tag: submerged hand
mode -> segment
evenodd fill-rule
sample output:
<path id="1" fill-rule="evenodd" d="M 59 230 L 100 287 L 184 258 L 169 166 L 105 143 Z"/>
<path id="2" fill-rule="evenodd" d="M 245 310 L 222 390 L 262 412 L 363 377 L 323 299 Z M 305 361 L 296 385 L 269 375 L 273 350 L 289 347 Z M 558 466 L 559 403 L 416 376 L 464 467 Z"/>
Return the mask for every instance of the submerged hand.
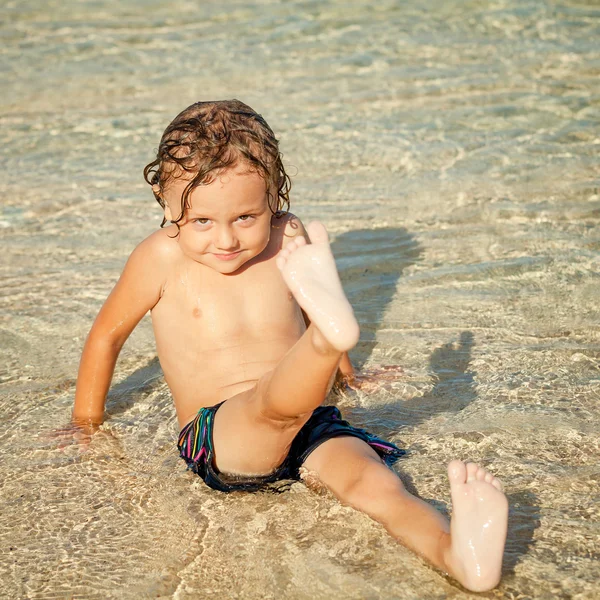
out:
<path id="1" fill-rule="evenodd" d="M 56 443 L 56 448 L 63 451 L 68 447 L 74 445 L 79 447 L 80 452 L 86 452 L 91 442 L 92 436 L 98 429 L 100 425 L 80 425 L 72 422 L 68 424 L 50 432 L 47 435 L 49 440 Z"/>
<path id="2" fill-rule="evenodd" d="M 404 372 L 401 366 L 397 365 L 388 365 L 384 366 L 373 366 L 363 370 L 360 372 L 356 372 L 349 376 L 344 376 L 339 378 L 336 383 L 341 389 L 356 390 L 360 390 L 364 392 L 373 392 L 391 387 L 391 384 L 396 382 Z"/>

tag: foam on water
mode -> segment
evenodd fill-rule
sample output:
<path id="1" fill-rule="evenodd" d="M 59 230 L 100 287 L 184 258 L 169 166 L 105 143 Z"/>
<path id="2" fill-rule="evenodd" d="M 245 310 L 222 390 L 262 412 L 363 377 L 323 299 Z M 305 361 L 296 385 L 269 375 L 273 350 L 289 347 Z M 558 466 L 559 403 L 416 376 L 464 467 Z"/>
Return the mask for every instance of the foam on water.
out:
<path id="1" fill-rule="evenodd" d="M 409 448 L 397 468 L 407 485 L 448 513 L 450 506 L 444 465 L 453 457 L 479 461 L 504 480 L 512 509 L 503 580 L 494 598 L 594 598 L 599 577 L 600 377 L 599 281 L 600 11 L 596 2 L 571 0 L 403 2 L 196 2 L 188 1 L 4 2 L 2 9 L 2 162 L 0 232 L 3 238 L 0 343 L 2 358 L 0 410 L 0 596 L 12 598 L 206 597 L 247 598 L 443 598 L 468 596 L 388 537 L 379 525 L 298 483 L 282 494 L 218 495 L 199 483 L 176 456 L 177 421 L 155 354 L 150 323 L 144 320 L 123 350 L 107 406 L 109 418 L 85 453 L 73 445 L 61 450 L 49 433 L 69 421 L 80 350 L 91 323 L 134 245 L 159 226 L 161 216 L 141 175 L 166 125 L 178 111 L 195 100 L 238 97 L 262 113 L 278 134 L 294 183 L 292 208 L 305 221 L 320 217 L 330 229 L 342 279 L 362 325 L 362 339 L 351 357 L 364 371 L 377 371 L 377 383 L 368 390 L 334 397 L 348 419 Z"/>

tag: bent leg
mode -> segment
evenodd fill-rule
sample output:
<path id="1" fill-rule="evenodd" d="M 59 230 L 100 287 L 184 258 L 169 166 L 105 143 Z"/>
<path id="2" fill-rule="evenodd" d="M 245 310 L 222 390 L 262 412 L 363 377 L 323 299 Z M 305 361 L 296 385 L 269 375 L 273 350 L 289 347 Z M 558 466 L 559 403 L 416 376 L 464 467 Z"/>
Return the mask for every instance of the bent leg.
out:
<path id="1" fill-rule="evenodd" d="M 341 355 L 338 351 L 320 350 L 312 340 L 319 337 L 312 324 L 301 338 L 281 361 L 274 370 L 264 375 L 251 390 L 237 395 L 226 401 L 216 413 L 213 434 L 215 466 L 219 471 L 232 474 L 263 475 L 273 472 L 285 459 L 295 436 L 317 407 L 322 404 L 327 395 L 334 378 Z"/>
<path id="2" fill-rule="evenodd" d="M 453 461 L 449 468 L 453 505 L 453 518 L 451 524 L 429 504 L 411 495 L 394 472 L 382 463 L 375 451 L 360 439 L 344 437 L 329 440 L 317 448 L 306 460 L 305 467 L 318 475 L 319 480 L 341 501 L 367 514 L 382 524 L 393 537 L 443 571 L 448 573 L 466 587 L 474 591 L 483 591 L 495 587 L 499 581 L 504 543 L 506 536 L 507 502 L 496 479 L 475 465 Z"/>
<path id="3" fill-rule="evenodd" d="M 324 227 L 319 224 L 311 224 L 308 228 L 312 242 L 309 246 L 303 237 L 295 238 L 278 256 L 277 263 L 290 290 L 311 321 L 310 326 L 274 369 L 263 376 L 252 390 L 240 394 L 224 403 L 215 416 L 214 437 L 216 467 L 221 471 L 244 474 L 264 474 L 274 470 L 285 459 L 293 438 L 312 413 L 324 400 L 330 388 L 343 352 L 348 350 L 358 341 L 358 325 L 342 288 Z"/>
<path id="4" fill-rule="evenodd" d="M 274 370 L 261 379 L 258 386 L 258 400 L 262 416 L 276 420 L 295 420 L 299 418 L 304 422 L 310 413 L 323 402 L 331 386 L 340 361 L 344 352 L 349 350 L 358 342 L 359 328 L 351 307 L 344 293 L 329 244 L 326 229 L 319 223 L 311 223 L 308 227 L 312 242 L 308 245 L 304 237 L 297 237 L 284 248 L 277 258 L 277 264 L 287 285 L 298 303 L 305 311 L 311 322 L 305 333 L 283 358 Z"/>

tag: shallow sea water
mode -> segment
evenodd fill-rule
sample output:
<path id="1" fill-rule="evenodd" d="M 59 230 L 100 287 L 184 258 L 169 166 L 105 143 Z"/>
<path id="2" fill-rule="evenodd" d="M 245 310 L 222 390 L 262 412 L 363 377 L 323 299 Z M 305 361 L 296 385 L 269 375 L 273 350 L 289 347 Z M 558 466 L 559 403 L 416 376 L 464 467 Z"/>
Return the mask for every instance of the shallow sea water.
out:
<path id="1" fill-rule="evenodd" d="M 417 2 L 249 2 L 25 0 L 2 2 L 1 193 L 2 278 L 0 321 L 0 598 L 474 598 L 391 540 L 377 523 L 297 483 L 281 494 L 221 495 L 202 486 L 176 456 L 176 416 L 155 355 L 149 319 L 143 321 L 123 350 L 107 405 L 109 418 L 85 454 L 73 446 L 60 451 L 48 435 L 69 420 L 79 355 L 91 323 L 133 247 L 160 224 L 160 212 L 141 176 L 165 126 L 178 111 L 196 100 L 238 97 L 263 113 L 278 135 L 294 182 L 292 208 L 305 222 L 318 217 L 329 227 L 342 277 L 363 329 L 352 358 L 364 371 L 380 371 L 379 384 L 368 393 L 348 391 L 333 398 L 347 418 L 409 449 L 396 468 L 407 484 L 446 513 L 451 509 L 444 465 L 453 457 L 479 461 L 504 480 L 511 508 L 503 581 L 487 598 L 598 598 L 600 543 L 600 259 L 600 5 L 595 1 L 524 0 Z"/>

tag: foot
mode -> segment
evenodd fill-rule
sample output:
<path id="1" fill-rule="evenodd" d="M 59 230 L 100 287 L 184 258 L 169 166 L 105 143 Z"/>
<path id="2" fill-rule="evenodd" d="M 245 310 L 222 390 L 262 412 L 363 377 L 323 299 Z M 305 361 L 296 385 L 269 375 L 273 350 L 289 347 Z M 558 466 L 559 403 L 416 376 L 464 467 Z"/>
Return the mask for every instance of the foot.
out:
<path id="1" fill-rule="evenodd" d="M 507 528 L 508 503 L 499 480 L 478 465 L 454 460 L 448 465 L 448 471 L 453 507 L 451 523 L 451 541 L 449 565 L 451 574 L 468 589 L 479 592 L 491 589 L 497 585 L 500 579 L 502 560 Z"/>
<path id="2" fill-rule="evenodd" d="M 321 223 L 313 222 L 306 227 L 312 244 L 309 244 L 303 236 L 298 236 L 279 252 L 276 262 L 286 283 L 298 303 L 325 339 L 332 347 L 341 352 L 348 351 L 358 342 L 359 328 L 352 309 L 343 291 L 333 256 L 330 249 L 327 231 Z"/>

